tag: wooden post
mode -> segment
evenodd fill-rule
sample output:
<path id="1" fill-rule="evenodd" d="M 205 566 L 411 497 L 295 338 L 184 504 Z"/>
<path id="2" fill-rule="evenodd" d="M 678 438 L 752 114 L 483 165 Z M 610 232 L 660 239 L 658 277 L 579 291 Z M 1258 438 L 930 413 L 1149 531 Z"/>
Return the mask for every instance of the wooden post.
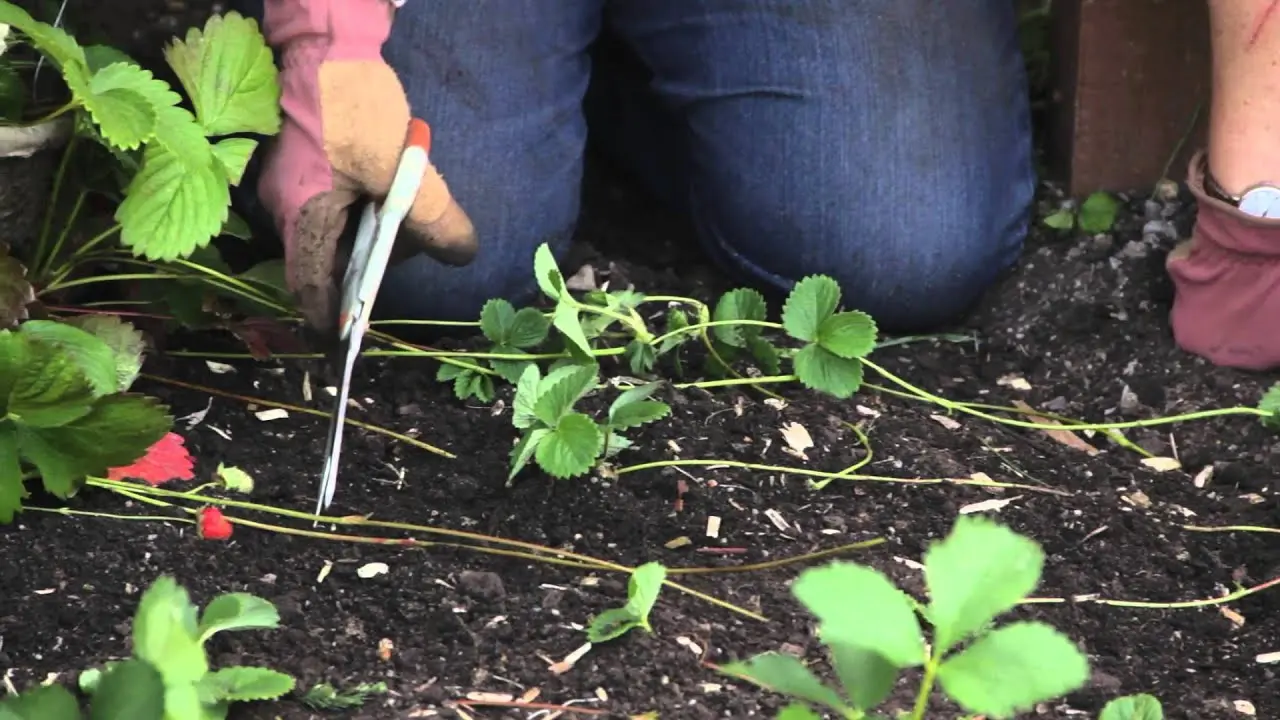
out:
<path id="1" fill-rule="evenodd" d="M 1208 18 L 1205 0 L 1053 0 L 1053 91 L 1047 129 L 1049 170 L 1053 179 L 1063 181 L 1074 196 L 1099 190 L 1124 191 L 1149 189 L 1160 179 L 1171 155 L 1183 145 L 1169 168 L 1169 177 L 1183 179 L 1189 156 L 1204 143 L 1211 75 Z"/>

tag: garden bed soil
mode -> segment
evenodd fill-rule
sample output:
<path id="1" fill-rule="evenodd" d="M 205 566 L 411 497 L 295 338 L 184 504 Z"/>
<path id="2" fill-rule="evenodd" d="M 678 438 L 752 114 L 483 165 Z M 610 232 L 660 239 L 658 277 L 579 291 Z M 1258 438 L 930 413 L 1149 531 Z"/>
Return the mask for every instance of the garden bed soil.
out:
<path id="1" fill-rule="evenodd" d="M 1133 454 L 1094 439 L 1102 451 L 1094 456 L 1037 432 L 1008 428 L 961 416 L 948 423 L 939 409 L 866 390 L 845 403 L 788 388 L 782 409 L 749 390 L 666 390 L 673 415 L 636 433 L 627 463 L 683 458 L 712 458 L 838 471 L 862 456 L 847 422 L 863 422 L 875 452 L 867 472 L 904 478 L 987 476 L 1055 491 L 995 491 L 976 487 L 838 481 L 817 492 L 796 474 L 692 467 L 559 482 L 529 471 L 507 489 L 510 411 L 457 401 L 426 360 L 369 360 L 356 373 L 354 418 L 411 434 L 458 455 L 452 461 L 370 432 L 349 429 L 335 515 L 360 514 L 521 539 L 635 565 L 656 559 L 670 566 L 736 566 L 879 537 L 886 543 L 848 557 L 878 567 L 915 594 L 924 590 L 915 561 L 968 504 L 999 498 L 1010 501 L 993 515 L 1042 544 L 1048 559 L 1038 596 L 1167 601 L 1209 598 L 1280 575 L 1280 553 L 1272 535 L 1188 532 L 1182 524 L 1278 526 L 1274 481 L 1280 465 L 1280 439 L 1249 417 L 1224 418 L 1129 433 L 1149 451 L 1181 458 L 1185 471 L 1155 472 Z M 652 616 L 654 634 L 637 632 L 595 648 L 560 676 L 548 668 L 584 643 L 581 627 L 593 614 L 623 601 L 627 579 L 442 548 L 423 551 L 347 544 L 238 528 L 230 543 L 197 540 L 189 525 L 64 517 L 29 511 L 0 534 L 0 664 L 19 685 L 75 671 L 128 651 L 128 623 L 143 588 L 161 574 L 173 574 L 202 602 L 225 590 L 254 592 L 279 605 L 282 630 L 219 636 L 211 643 L 215 662 L 265 664 L 297 675 L 301 687 L 386 682 L 389 691 L 344 717 L 533 717 L 531 710 L 469 709 L 457 716 L 447 705 L 478 692 L 520 695 L 536 687 L 540 703 L 575 703 L 620 718 L 655 711 L 661 718 L 772 717 L 782 700 L 720 676 L 702 665 L 782 648 L 821 659 L 810 619 L 794 604 L 787 587 L 800 568 L 684 578 L 691 586 L 769 617 L 764 624 L 673 592 L 664 592 Z M 1255 403 L 1273 377 L 1214 368 L 1174 347 L 1166 322 L 1170 293 L 1161 265 L 1168 241 L 1143 235 L 1143 201 L 1128 206 L 1113 234 L 1071 238 L 1037 229 L 1023 261 L 967 323 L 978 343 L 930 341 L 879 351 L 876 360 L 913 383 L 957 399 L 1006 404 L 1018 400 L 1082 419 L 1138 418 Z M 1014 614 L 1049 621 L 1079 643 L 1094 665 L 1088 688 L 1040 709 L 1039 718 L 1093 717 L 1108 698 L 1147 691 L 1165 700 L 1169 718 L 1218 719 L 1272 716 L 1280 712 L 1276 666 L 1255 662 L 1258 655 L 1280 651 L 1279 593 L 1271 590 L 1219 607 L 1174 610 L 1109 607 L 1085 601 L 1024 607 Z M 220 463 L 241 467 L 257 479 L 256 501 L 305 511 L 313 505 L 327 421 L 295 412 L 283 420 L 260 422 L 245 403 L 149 381 L 141 389 L 164 398 L 178 417 L 209 410 L 200 423 L 182 431 L 204 478 Z M 620 249 L 674 234 L 633 194 L 608 192 L 590 202 L 583 260 L 648 290 L 713 299 L 725 282 L 691 258 L 679 238 L 646 252 L 649 265 Z M 323 385 L 320 365 L 297 362 L 236 363 L 235 373 L 214 374 L 202 360 L 159 357 L 150 372 L 230 393 L 328 410 L 325 393 L 305 402 L 303 384 Z M 790 421 L 805 425 L 816 442 L 806 461 L 785 454 L 779 428 Z M 295 701 L 239 709 L 236 718 L 320 717 Z M 73 502 L 81 510 L 140 512 L 109 493 L 90 492 Z M 355 571 L 368 562 L 385 562 L 389 573 L 361 580 Z M 1189 218 L 1153 203 L 1150 214 L 1168 213 L 1185 230 Z M 1205 488 L 1192 481 L 1208 465 L 1215 469 Z M 718 538 L 706 537 L 711 516 L 722 519 Z M 663 545 L 683 535 L 694 542 L 676 551 Z M 893 701 L 901 709 L 910 697 L 905 683 Z M 955 717 L 955 710 L 941 703 L 932 717 Z M 706 549 L 745 548 L 744 554 L 720 555 Z M 389 659 L 378 650 L 383 638 L 394 643 Z"/>
<path id="2" fill-rule="evenodd" d="M 707 468 L 663 469 L 560 483 L 530 471 L 506 489 L 510 412 L 457 401 L 427 360 L 367 361 L 356 372 L 354 418 L 411 434 L 458 455 L 451 461 L 374 433 L 349 429 L 335 514 L 358 513 L 527 540 L 633 565 L 656 559 L 671 566 L 738 566 L 879 537 L 887 542 L 848 557 L 878 567 L 917 595 L 924 589 L 915 561 L 968 504 L 1000 498 L 1011 501 L 994 515 L 1043 545 L 1048 561 L 1038 596 L 1163 601 L 1209 598 L 1280 575 L 1280 546 L 1265 534 L 1189 532 L 1182 524 L 1276 526 L 1280 439 L 1251 418 L 1233 417 L 1129 433 L 1156 455 L 1178 455 L 1185 471 L 1154 472 L 1133 454 L 1094 440 L 1103 451 L 1093 456 L 1041 434 L 957 416 L 947 423 L 938 409 L 867 390 L 846 403 L 787 388 L 782 409 L 749 390 L 666 391 L 673 416 L 635 433 L 625 462 L 712 458 L 838 471 L 862 456 L 849 422 L 863 422 L 875 453 L 867 472 L 906 478 L 989 476 L 1053 491 L 997 491 L 970 486 L 840 482 L 815 492 L 797 474 Z M 162 573 L 175 575 L 201 603 L 226 590 L 254 592 L 278 604 L 283 627 L 275 632 L 222 635 L 212 641 L 213 662 L 268 665 L 297 675 L 300 687 L 385 682 L 389 691 L 340 716 L 362 718 L 463 717 L 448 706 L 475 691 L 519 696 L 536 687 L 540 703 L 569 703 L 617 718 L 649 713 L 672 719 L 773 717 L 782 699 L 725 679 L 702 665 L 782 648 L 821 660 L 812 625 L 787 590 L 800 568 L 683 578 L 689 585 L 769 617 L 763 624 L 677 593 L 664 592 L 652 616 L 653 628 L 594 648 L 563 675 L 548 668 L 583 644 L 582 624 L 625 597 L 626 579 L 450 549 L 411 550 L 340 543 L 239 528 L 229 543 L 197 540 L 190 525 L 64 517 L 31 511 L 0 531 L 0 667 L 19 687 L 128 653 L 129 622 L 142 589 Z M 1183 233 L 1190 218 L 1135 200 L 1113 232 L 1099 237 L 1065 237 L 1037 228 L 1022 263 L 967 321 L 977 343 L 927 342 L 878 351 L 876 360 L 910 381 L 955 399 L 1030 405 L 1093 420 L 1150 417 L 1232 405 L 1252 406 L 1275 377 L 1214 368 L 1174 347 L 1166 321 L 1171 292 L 1162 264 L 1171 239 L 1143 235 L 1143 225 L 1168 213 Z M 1110 697 L 1148 691 L 1164 700 L 1168 717 L 1200 720 L 1280 716 L 1278 668 L 1254 659 L 1280 650 L 1279 593 L 1273 590 L 1221 606 L 1177 610 L 1109 607 L 1086 601 L 1027 606 L 1014 614 L 1048 621 L 1077 641 L 1094 665 L 1088 688 L 1040 709 L 1039 718 L 1093 717 Z M 181 416 L 208 411 L 201 422 L 182 432 L 204 479 L 222 462 L 256 477 L 255 502 L 311 509 L 324 449 L 325 419 L 293 412 L 287 419 L 262 423 L 244 403 L 155 382 L 141 383 Z M 632 194 L 607 192 L 590 205 L 583 259 L 642 290 L 713 298 L 728 285 L 687 250 L 687 237 Z M 238 363 L 234 374 L 213 374 L 202 360 L 158 357 L 149 372 L 231 393 L 328 410 L 326 394 L 303 400 L 305 377 L 318 387 L 323 369 L 303 362 Z M 106 20 L 156 16 L 162 30 L 208 3 L 137 0 L 135 14 L 113 2 Z M 237 709 L 238 718 L 309 718 L 323 715 L 291 700 Z M 816 442 L 806 461 L 784 454 L 780 428 L 789 421 L 805 425 Z M 72 502 L 77 509 L 139 513 L 111 494 L 90 492 Z M 534 718 L 529 709 L 469 708 L 466 718 Z M 355 570 L 368 562 L 385 562 L 389 573 L 361 580 Z M 711 516 L 722 519 L 718 539 L 705 536 Z M 903 683 L 892 705 L 905 708 L 910 688 Z M 1215 469 L 1204 488 L 1192 481 L 1208 465 Z M 663 545 L 683 535 L 694 542 L 676 551 Z M 938 703 L 933 717 L 956 717 L 954 709 Z M 744 555 L 703 552 L 744 547 Z"/>

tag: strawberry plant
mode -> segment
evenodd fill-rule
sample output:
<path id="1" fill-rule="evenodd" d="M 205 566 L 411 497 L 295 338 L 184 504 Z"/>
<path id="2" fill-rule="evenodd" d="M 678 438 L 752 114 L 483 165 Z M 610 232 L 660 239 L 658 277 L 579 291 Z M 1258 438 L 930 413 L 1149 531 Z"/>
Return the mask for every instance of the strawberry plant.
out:
<path id="1" fill-rule="evenodd" d="M 0 250 L 0 328 L 23 318 L 28 304 L 80 286 L 116 281 L 143 285 L 137 294 L 164 302 L 169 311 L 192 324 L 208 314 L 210 289 L 237 299 L 239 310 L 282 312 L 289 308 L 278 260 L 235 274 L 209 244 L 220 233 L 248 237 L 242 221 L 230 214 L 230 187 L 239 183 L 258 141 L 244 135 L 272 135 L 280 129 L 279 90 L 272 54 L 254 21 L 233 12 L 217 16 L 166 46 L 164 56 L 193 110 L 183 107 L 183 94 L 112 47 L 81 45 L 62 29 L 38 21 L 14 3 L 0 0 L 0 27 L 10 28 L 8 47 L 30 45 L 60 75 L 68 101 L 39 120 L 71 116 L 75 131 L 58 167 L 43 226 L 34 246 Z M 105 224 L 83 212 L 97 199 L 114 208 L 112 220 Z"/>
<path id="2" fill-rule="evenodd" d="M 962 516 L 947 538 L 929 548 L 923 560 L 930 602 L 924 606 L 894 586 L 886 576 L 869 567 L 842 562 L 803 572 L 793 585 L 793 594 L 818 618 L 820 639 L 829 652 L 840 690 L 823 683 L 797 657 L 771 652 L 719 668 L 723 672 L 791 696 L 797 701 L 778 717 L 790 720 L 817 720 L 816 705 L 848 720 L 875 717 L 869 713 L 888 698 L 902 670 L 916 667 L 924 671 L 909 720 L 924 719 L 936 683 L 964 711 L 1000 720 L 1082 687 L 1090 675 L 1087 659 L 1069 639 L 1045 623 L 1024 620 L 993 628 L 996 618 L 1022 601 L 1039 583 L 1045 555 L 1036 542 L 981 517 Z M 927 642 L 921 627 L 921 617 L 933 627 Z"/>
<path id="3" fill-rule="evenodd" d="M 576 403 L 596 387 L 599 373 L 595 365 L 566 364 L 553 369 L 544 377 L 536 364 L 529 364 L 520 375 L 515 394 L 512 423 L 522 434 L 512 451 L 509 483 L 533 458 L 546 473 L 559 478 L 575 477 L 589 471 L 600 458 L 610 456 L 630 446 L 630 442 L 619 431 L 640 426 L 666 416 L 671 411 L 667 404 L 648 399 L 660 385 L 656 383 L 636 386 L 620 394 L 611 405 L 604 420 L 599 422 L 575 408 Z"/>
<path id="4" fill-rule="evenodd" d="M 142 337 L 133 327 L 113 317 L 83 318 L 66 323 L 33 319 L 14 330 L 0 330 L 0 523 L 10 523 L 26 495 L 25 483 L 38 477 L 49 493 L 65 499 L 77 490 L 86 475 L 104 475 L 110 468 L 131 465 L 167 433 L 173 423 L 165 408 L 152 398 L 127 392 L 142 363 Z"/>
<path id="5" fill-rule="evenodd" d="M 273 629 L 279 626 L 279 616 L 272 603 L 247 593 L 230 593 L 215 597 L 201 612 L 172 577 L 160 577 L 142 595 L 134 619 L 132 631 L 132 657 L 81 672 L 77 686 L 88 697 L 89 717 L 104 720 L 221 720 L 226 717 L 230 703 L 276 699 L 294 690 L 295 678 L 268 668 L 239 666 L 211 669 L 204 645 L 219 632 L 252 629 Z M 0 701 L 0 720 L 78 720 L 83 717 L 81 705 L 71 690 L 52 683 Z"/>

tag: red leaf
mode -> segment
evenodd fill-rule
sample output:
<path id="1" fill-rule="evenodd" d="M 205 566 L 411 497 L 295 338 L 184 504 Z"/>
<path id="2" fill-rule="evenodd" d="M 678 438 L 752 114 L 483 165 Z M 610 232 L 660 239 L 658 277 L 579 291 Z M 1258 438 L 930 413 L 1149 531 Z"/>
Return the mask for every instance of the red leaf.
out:
<path id="1" fill-rule="evenodd" d="M 192 457 L 184 445 L 184 440 L 180 435 L 170 432 L 150 447 L 145 455 L 131 465 L 108 470 L 108 478 L 114 480 L 137 479 L 156 486 L 175 480 L 190 480 L 194 478 L 194 465 Z"/>
<path id="2" fill-rule="evenodd" d="M 198 531 L 200 538 L 208 540 L 226 540 L 232 535 L 233 525 L 228 521 L 219 508 L 209 506 L 202 509 L 199 514 L 198 525 Z"/>

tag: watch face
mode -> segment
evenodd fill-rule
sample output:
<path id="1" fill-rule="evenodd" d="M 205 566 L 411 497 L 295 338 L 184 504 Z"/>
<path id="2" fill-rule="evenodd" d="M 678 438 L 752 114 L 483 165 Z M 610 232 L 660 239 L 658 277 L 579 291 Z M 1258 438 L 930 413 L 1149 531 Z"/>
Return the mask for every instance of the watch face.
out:
<path id="1" fill-rule="evenodd" d="M 1270 186 L 1259 186 L 1248 191 L 1242 197 L 1238 207 L 1240 211 L 1248 215 L 1261 218 L 1275 218 L 1280 219 L 1280 187 Z"/>

